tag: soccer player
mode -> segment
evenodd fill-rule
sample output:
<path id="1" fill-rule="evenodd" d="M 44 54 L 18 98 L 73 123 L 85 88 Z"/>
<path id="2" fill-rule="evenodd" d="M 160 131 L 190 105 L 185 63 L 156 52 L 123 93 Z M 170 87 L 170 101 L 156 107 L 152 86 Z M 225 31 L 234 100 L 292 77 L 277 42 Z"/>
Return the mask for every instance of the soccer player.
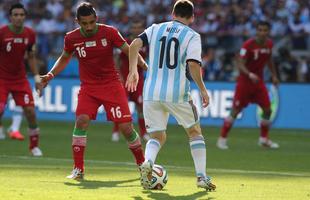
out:
<path id="1" fill-rule="evenodd" d="M 256 37 L 248 40 L 244 43 L 240 51 L 240 55 L 237 62 L 240 74 L 237 80 L 232 110 L 230 115 L 224 121 L 220 136 L 217 142 L 217 147 L 221 149 L 228 149 L 227 140 L 228 133 L 232 126 L 234 121 L 240 112 L 250 103 L 254 103 L 260 106 L 263 111 L 263 118 L 260 125 L 261 130 L 260 137 L 258 141 L 258 145 L 270 148 L 279 148 L 279 145 L 269 139 L 269 132 L 270 122 L 269 120 L 272 112 L 267 89 L 264 83 L 263 70 L 267 63 L 272 75 L 272 81 L 275 86 L 277 86 L 279 82 L 272 59 L 272 51 L 273 43 L 268 37 L 270 30 L 270 24 L 265 21 L 260 21 L 257 25 Z"/>
<path id="2" fill-rule="evenodd" d="M 106 111 L 107 119 L 114 122 L 118 123 L 120 130 L 126 139 L 129 147 L 135 158 L 137 165 L 141 165 L 144 160 L 144 155 L 140 139 L 138 134 L 133 128 L 131 114 L 129 110 L 126 92 L 115 67 L 113 59 L 113 48 L 116 47 L 127 55 L 130 48 L 116 28 L 103 24 L 96 24 L 97 16 L 96 12 L 91 3 L 83 2 L 77 7 L 76 20 L 80 27 L 66 34 L 64 41 L 64 49 L 61 55 L 56 62 L 50 72 L 41 77 L 42 85 L 46 86 L 51 79 L 62 71 L 66 66 L 73 54 L 76 54 L 79 64 L 79 70 L 81 83 L 81 87 L 78 96 L 78 103 L 76 113 L 76 118 L 75 127 L 73 131 L 72 146 L 74 165 L 72 172 L 67 178 L 76 179 L 83 179 L 84 173 L 84 152 L 86 147 L 87 137 L 87 131 L 90 121 L 96 119 L 97 111 L 102 104 Z M 148 67 L 140 55 L 139 60 L 139 66 Z"/>
<path id="3" fill-rule="evenodd" d="M 126 86 L 129 91 L 135 91 L 138 83 L 137 60 L 139 49 L 145 46 L 149 46 L 149 70 L 145 81 L 143 93 L 143 109 L 147 131 L 152 138 L 147 142 L 145 152 L 145 162 L 140 166 L 141 174 L 141 180 L 142 186 L 146 189 L 150 188 L 152 168 L 154 164 L 159 151 L 166 141 L 166 130 L 169 114 L 172 114 L 184 128 L 188 136 L 191 153 L 194 162 L 197 179 L 197 186 L 209 190 L 213 190 L 217 187 L 211 182 L 211 178 L 206 173 L 206 146 L 199 122 L 199 117 L 195 106 L 190 96 L 189 80 L 187 76 L 188 69 L 199 89 L 201 94 L 204 108 L 209 105 L 209 98 L 207 90 L 202 80 L 201 69 L 201 40 L 200 35 L 187 26 L 194 21 L 194 7 L 192 2 L 188 0 L 178 0 L 174 5 L 172 15 L 174 20 L 158 24 L 154 24 L 145 30 L 139 37 L 134 40 L 130 46 L 129 55 L 130 71 L 127 79 Z"/>
<path id="4" fill-rule="evenodd" d="M 139 129 L 140 137 L 143 138 L 146 142 L 149 138 L 149 136 L 146 132 L 145 124 L 143 114 L 143 98 L 142 96 L 143 90 L 144 72 L 142 68 L 138 69 L 139 76 L 139 80 L 138 84 L 137 89 L 136 91 L 131 93 L 127 93 L 129 100 L 135 102 L 138 118 Z M 143 22 L 139 21 L 135 21 L 131 23 L 130 30 L 130 34 L 128 38 L 126 40 L 128 44 L 130 44 L 134 38 L 135 39 L 144 29 Z M 128 57 L 126 54 L 122 53 L 120 55 L 120 73 L 122 77 L 124 83 L 125 83 L 128 75 L 129 70 L 128 61 Z M 119 141 L 119 135 L 118 124 L 114 123 L 112 135 L 112 141 L 116 141 L 115 142 Z M 144 49 L 138 53 L 140 53 L 145 59 L 146 53 L 146 49 Z"/>
<path id="5" fill-rule="evenodd" d="M 24 140 L 24 136 L 22 135 L 20 131 L 19 131 L 23 116 L 23 110 L 21 106 L 15 106 L 12 111 L 12 121 L 10 126 L 7 130 L 7 132 L 10 138 L 13 139 L 20 140 Z M 1 127 L 0 136 L 0 140 L 2 140 L 6 138 L 6 136 L 3 130 L 3 127 Z"/>
<path id="6" fill-rule="evenodd" d="M 40 77 L 37 70 L 35 54 L 35 34 L 32 29 L 23 25 L 26 17 L 26 11 L 23 5 L 18 3 L 11 6 L 9 13 L 11 24 L 5 26 L 0 29 L 0 107 L 0 118 L 1 120 L 3 114 L 9 93 L 11 93 L 16 105 L 22 106 L 28 123 L 29 131 L 28 131 L 30 139 L 29 149 L 33 156 L 42 156 L 42 151 L 38 148 L 39 136 L 39 128 L 37 124 L 34 105 L 34 101 L 31 88 L 26 75 L 26 71 L 24 63 L 24 56 L 27 51 L 28 64 L 34 76 L 36 90 L 40 92 L 42 87 L 40 83 Z M 0 119 L 0 133 L 3 132 L 2 124 Z"/>

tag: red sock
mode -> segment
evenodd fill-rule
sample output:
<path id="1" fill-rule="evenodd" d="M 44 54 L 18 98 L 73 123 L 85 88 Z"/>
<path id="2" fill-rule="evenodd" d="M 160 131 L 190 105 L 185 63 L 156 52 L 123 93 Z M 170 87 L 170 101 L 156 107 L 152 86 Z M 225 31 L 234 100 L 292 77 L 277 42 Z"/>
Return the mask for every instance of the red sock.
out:
<path id="1" fill-rule="evenodd" d="M 38 135 L 33 135 L 29 136 L 30 141 L 29 146 L 29 148 L 30 150 L 34 148 L 34 147 L 38 147 L 39 139 L 39 135 L 37 134 Z"/>
<path id="2" fill-rule="evenodd" d="M 144 118 L 139 118 L 138 120 L 139 128 L 140 136 L 143 137 L 146 133 L 145 123 Z"/>
<path id="3" fill-rule="evenodd" d="M 269 130 L 270 124 L 268 120 L 262 120 L 260 124 L 261 131 L 261 135 L 260 136 L 264 138 L 268 138 L 269 132 Z"/>
<path id="4" fill-rule="evenodd" d="M 129 147 L 129 148 L 134 156 L 136 161 L 136 164 L 140 166 L 144 161 L 145 160 L 144 155 L 143 148 L 142 150 L 142 145 L 140 144 L 139 146 L 133 147 Z"/>
<path id="5" fill-rule="evenodd" d="M 112 133 L 119 132 L 119 128 L 117 123 L 114 123 Z"/>
<path id="6" fill-rule="evenodd" d="M 72 149 L 74 162 L 74 168 L 77 168 L 82 170 L 83 173 L 84 169 L 84 154 L 85 146 L 76 145 L 72 145 Z"/>
<path id="7" fill-rule="evenodd" d="M 30 150 L 34 148 L 34 147 L 38 147 L 39 141 L 39 133 L 40 129 L 39 128 L 35 128 L 33 129 L 29 128 L 28 130 L 29 138 L 29 148 Z"/>
<path id="8" fill-rule="evenodd" d="M 230 130 L 233 124 L 233 120 L 230 116 L 228 119 L 227 117 L 224 121 L 224 123 L 221 130 L 221 137 L 225 138 L 227 137 Z"/>

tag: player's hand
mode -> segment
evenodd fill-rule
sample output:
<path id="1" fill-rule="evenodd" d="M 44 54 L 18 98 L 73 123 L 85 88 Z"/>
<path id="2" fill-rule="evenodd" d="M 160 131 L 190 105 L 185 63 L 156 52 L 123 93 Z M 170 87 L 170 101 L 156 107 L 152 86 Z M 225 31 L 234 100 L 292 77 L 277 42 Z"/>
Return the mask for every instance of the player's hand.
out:
<path id="1" fill-rule="evenodd" d="M 278 87 L 279 81 L 279 80 L 276 76 L 272 76 L 272 82 L 275 87 Z"/>
<path id="2" fill-rule="evenodd" d="M 49 81 L 53 79 L 54 77 L 54 75 L 50 72 L 44 75 L 40 76 L 41 80 L 40 84 L 41 82 L 41 85 L 42 89 L 46 87 L 48 85 Z"/>
<path id="3" fill-rule="evenodd" d="M 202 105 L 205 109 L 209 104 L 209 96 L 207 92 L 207 90 L 203 90 L 205 91 L 201 91 L 201 94 L 200 92 L 202 99 Z"/>
<path id="4" fill-rule="evenodd" d="M 258 83 L 260 79 L 257 75 L 251 72 L 248 74 L 249 79 L 254 83 Z"/>
<path id="5" fill-rule="evenodd" d="M 133 72 L 130 72 L 127 77 L 127 79 L 125 85 L 125 86 L 129 92 L 133 92 L 136 91 L 137 86 L 139 79 L 139 75 L 137 71 Z"/>

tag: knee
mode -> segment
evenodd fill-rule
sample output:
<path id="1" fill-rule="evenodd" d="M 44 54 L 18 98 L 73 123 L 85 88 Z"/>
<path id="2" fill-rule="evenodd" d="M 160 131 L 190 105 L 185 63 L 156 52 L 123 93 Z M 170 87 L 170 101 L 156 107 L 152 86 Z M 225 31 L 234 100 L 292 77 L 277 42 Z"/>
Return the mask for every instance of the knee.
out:
<path id="1" fill-rule="evenodd" d="M 195 126 L 188 128 L 190 129 L 187 129 L 188 136 L 191 138 L 196 137 L 202 135 L 201 132 L 201 128 L 199 124 L 198 124 L 194 125 Z"/>
<path id="2" fill-rule="evenodd" d="M 119 126 L 119 128 L 122 134 L 126 137 L 126 136 L 130 136 L 133 131 L 133 127 L 132 123 L 122 123 L 118 124 Z"/>
<path id="3" fill-rule="evenodd" d="M 159 141 L 160 145 L 163 146 L 166 141 L 166 137 L 167 137 L 165 132 L 153 132 L 155 133 L 151 133 L 150 136 L 151 138 L 156 140 Z"/>
<path id="4" fill-rule="evenodd" d="M 269 107 L 268 109 L 264 109 L 263 112 L 263 118 L 265 119 L 269 119 L 272 113 L 272 111 Z"/>
<path id="5" fill-rule="evenodd" d="M 27 106 L 23 108 L 24 112 L 26 117 L 33 118 L 35 117 L 35 110 L 33 106 Z"/>
<path id="6" fill-rule="evenodd" d="M 89 124 L 90 119 L 88 115 L 79 115 L 76 120 L 76 127 L 81 129 L 83 130 L 87 129 L 87 128 Z"/>
<path id="7" fill-rule="evenodd" d="M 233 108 L 233 110 L 231 112 L 231 117 L 234 119 L 236 119 L 238 115 L 241 111 L 243 109 L 239 108 Z"/>

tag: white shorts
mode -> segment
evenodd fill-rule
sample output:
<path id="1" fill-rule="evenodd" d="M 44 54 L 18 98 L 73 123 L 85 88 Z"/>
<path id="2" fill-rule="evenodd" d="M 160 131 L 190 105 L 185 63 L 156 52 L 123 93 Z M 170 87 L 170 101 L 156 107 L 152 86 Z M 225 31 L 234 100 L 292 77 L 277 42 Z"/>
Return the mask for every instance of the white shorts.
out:
<path id="1" fill-rule="evenodd" d="M 169 117 L 169 114 L 172 114 L 181 126 L 182 126 L 186 129 L 191 127 L 199 122 L 199 117 L 195 106 L 192 101 L 183 103 L 175 103 L 155 101 L 143 101 L 143 111 L 145 122 L 146 129 L 148 133 L 160 131 L 165 131 L 166 129 Z"/>

